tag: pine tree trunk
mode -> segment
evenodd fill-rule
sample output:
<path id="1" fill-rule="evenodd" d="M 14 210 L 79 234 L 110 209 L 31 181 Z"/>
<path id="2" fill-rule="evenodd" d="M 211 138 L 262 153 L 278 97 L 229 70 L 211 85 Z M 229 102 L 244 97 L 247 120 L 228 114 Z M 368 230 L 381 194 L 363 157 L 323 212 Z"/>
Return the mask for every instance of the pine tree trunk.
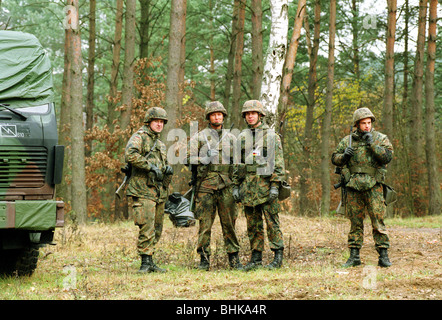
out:
<path id="1" fill-rule="evenodd" d="M 283 113 L 287 110 L 289 100 L 289 96 L 290 86 L 292 81 L 293 71 L 295 64 L 302 24 L 306 10 L 306 0 L 300 0 L 298 3 L 297 13 L 295 18 L 293 31 L 287 54 L 285 62 L 284 70 L 284 74 L 282 84 L 281 109 Z"/>
<path id="2" fill-rule="evenodd" d="M 165 129 L 165 135 L 169 129 L 175 128 L 177 116 L 176 111 L 179 106 L 179 79 L 181 59 L 181 46 L 184 33 L 183 19 L 182 18 L 186 11 L 185 9 L 186 3 L 179 0 L 172 0 L 171 6 L 170 21 L 169 44 L 168 64 L 166 86 L 166 94 L 165 99 L 166 105 L 166 109 L 168 116 L 168 125 Z"/>
<path id="3" fill-rule="evenodd" d="M 418 30 L 418 35 L 416 47 L 416 54 L 414 68 L 414 74 L 412 86 L 410 113 L 410 144 L 409 151 L 411 167 L 411 179 L 410 183 L 411 191 L 411 210 L 412 215 L 422 215 L 425 210 L 425 204 L 426 200 L 423 199 L 424 187 L 422 179 L 424 164 L 424 142 L 422 122 L 423 96 L 423 87 L 424 65 L 427 7 L 428 3 L 427 0 L 419 0 L 419 7 Z"/>
<path id="4" fill-rule="evenodd" d="M 327 84 L 325 108 L 322 125 L 321 157 L 321 183 L 322 187 L 321 208 L 321 215 L 324 216 L 328 215 L 330 207 L 330 170 L 329 166 L 330 160 L 329 151 L 330 131 L 332 107 L 333 101 L 332 102 L 333 94 L 334 71 L 335 57 L 335 44 L 336 22 L 336 0 L 330 0 L 330 11 L 329 34 L 328 70 L 327 75 Z"/>
<path id="5" fill-rule="evenodd" d="M 85 184 L 85 147 L 84 138 L 83 105 L 82 100 L 83 96 L 82 83 L 82 66 L 81 43 L 81 38 L 80 34 L 79 23 L 77 23 L 78 29 L 73 29 L 72 36 L 71 59 L 71 107 L 71 124 L 72 180 L 71 192 L 72 196 L 72 209 L 79 224 L 85 224 L 87 220 L 86 185 Z M 74 0 L 70 3 L 75 7 L 78 13 L 75 17 L 77 20 L 79 15 L 78 6 L 78 0 Z"/>
<path id="6" fill-rule="evenodd" d="M 440 215 L 441 199 L 441 194 L 439 182 L 439 176 L 435 133 L 437 130 L 435 126 L 435 117 L 434 78 L 436 54 L 437 11 L 437 0 L 430 0 L 429 17 L 429 26 L 426 73 L 425 78 L 426 114 L 426 149 L 425 147 L 426 153 L 428 173 L 429 197 L 429 208 L 428 213 L 431 215 Z"/>
<path id="7" fill-rule="evenodd" d="M 252 0 L 251 2 L 252 18 L 251 16 L 252 24 L 252 29 L 251 33 L 252 39 L 252 85 L 253 93 L 252 98 L 258 100 L 260 96 L 261 92 L 262 79 L 263 69 L 263 50 L 262 27 L 262 7 L 261 0 Z"/>
<path id="8" fill-rule="evenodd" d="M 120 127 L 123 131 L 128 127 L 130 120 L 132 105 L 133 92 L 134 84 L 133 85 L 134 77 L 133 65 L 135 57 L 135 43 L 136 21 L 135 17 L 136 5 L 136 0 L 126 0 L 125 27 L 125 49 L 124 64 L 123 77 L 122 92 L 121 103 L 123 107 L 120 114 Z"/>
<path id="9" fill-rule="evenodd" d="M 117 113 L 115 110 L 117 95 L 118 81 L 118 75 L 120 62 L 121 42 L 122 38 L 123 18 L 123 0 L 117 0 L 116 5 L 115 27 L 112 53 L 113 59 L 112 57 L 111 75 L 108 102 L 107 127 L 108 126 L 110 132 L 114 132 L 114 121 L 116 118 Z"/>
<path id="10" fill-rule="evenodd" d="M 232 98 L 231 123 L 234 123 L 236 128 L 238 128 L 240 124 L 241 114 L 241 107 L 240 103 L 242 90 L 241 86 L 242 66 L 242 57 L 244 49 L 244 34 L 245 12 L 245 0 L 240 0 L 238 12 L 237 32 L 236 39 L 235 55 L 233 77 L 233 81 L 232 85 L 233 87 Z"/>
<path id="11" fill-rule="evenodd" d="M 310 165 L 311 161 L 311 154 L 312 138 L 313 134 L 312 130 L 313 126 L 313 115 L 316 97 L 317 79 L 317 71 L 316 71 L 319 47 L 320 27 L 320 0 L 315 0 L 314 17 L 314 32 L 313 45 L 310 54 L 309 76 L 308 83 L 308 96 L 306 118 L 303 143 L 303 157 L 301 162 L 300 183 L 300 213 L 310 215 L 312 212 L 312 207 L 308 198 L 309 188 L 309 181 L 311 181 L 311 169 Z"/>
<path id="12" fill-rule="evenodd" d="M 89 24 L 88 55 L 88 62 L 87 73 L 88 77 L 87 86 L 86 109 L 86 130 L 91 130 L 93 126 L 94 94 L 95 78 L 94 66 L 95 68 L 95 44 L 96 34 L 95 36 L 96 28 L 95 18 L 96 4 L 96 0 L 90 0 Z M 88 139 L 86 151 L 86 157 L 90 157 L 92 150 L 92 141 Z"/>
<path id="13" fill-rule="evenodd" d="M 385 73 L 385 87 L 384 96 L 383 119 L 384 132 L 393 142 L 393 115 L 394 93 L 394 46 L 395 40 L 396 22 L 397 0 L 387 0 L 388 6 L 388 16 L 386 42 L 386 50 Z"/>

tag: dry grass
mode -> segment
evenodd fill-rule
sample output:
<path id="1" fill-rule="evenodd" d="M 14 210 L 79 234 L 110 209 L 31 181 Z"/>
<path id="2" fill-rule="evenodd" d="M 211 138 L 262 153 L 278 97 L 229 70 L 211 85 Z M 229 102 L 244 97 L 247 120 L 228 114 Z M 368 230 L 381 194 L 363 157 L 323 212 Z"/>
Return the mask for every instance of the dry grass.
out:
<path id="1" fill-rule="evenodd" d="M 406 220 L 386 220 L 392 245 L 390 256 L 393 266 L 387 269 L 377 267 L 377 255 L 374 248 L 369 221 L 366 221 L 365 245 L 361 251 L 362 266 L 344 270 L 340 266 L 348 257 L 346 240 L 349 224 L 345 218 L 304 218 L 281 214 L 280 218 L 285 240 L 284 267 L 275 271 L 261 270 L 246 272 L 228 270 L 227 256 L 224 252 L 219 221 L 215 222 L 212 238 L 212 269 L 208 272 L 195 270 L 199 259 L 195 251 L 197 227 L 175 229 L 166 216 L 163 235 L 155 259 L 160 266 L 169 270 L 166 274 L 136 274 L 140 264 L 135 247 L 138 229 L 132 222 L 109 224 L 99 223 L 77 228 L 69 224 L 62 229 L 58 229 L 56 236 L 57 246 L 41 248 L 39 265 L 33 276 L 26 278 L 0 278 L 0 299 L 69 299 L 92 300 L 121 299 L 190 299 L 194 300 L 243 299 L 307 299 L 311 300 L 322 299 L 442 299 L 441 217 Z M 242 262 L 246 263 L 249 258 L 245 219 L 241 214 L 237 227 L 241 240 L 242 249 L 240 253 Z M 267 248 L 263 262 L 268 263 L 273 256 Z M 415 227 L 423 221 L 428 223 L 425 227 Z"/>

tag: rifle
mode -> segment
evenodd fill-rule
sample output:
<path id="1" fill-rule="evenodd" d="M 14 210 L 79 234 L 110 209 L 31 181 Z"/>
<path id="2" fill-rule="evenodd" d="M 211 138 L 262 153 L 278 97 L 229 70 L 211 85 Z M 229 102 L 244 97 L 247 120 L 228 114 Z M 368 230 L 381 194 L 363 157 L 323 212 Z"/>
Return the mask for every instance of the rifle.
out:
<path id="1" fill-rule="evenodd" d="M 342 172 L 342 167 L 336 167 L 335 169 L 335 173 L 340 175 L 340 182 L 336 184 L 334 184 L 334 188 L 335 190 L 341 188 L 341 200 L 336 210 L 337 213 L 345 215 L 346 213 L 346 208 L 347 194 L 345 186 L 345 177 L 343 173 Z M 349 147 L 351 147 L 352 143 L 352 125 L 350 129 L 349 143 Z"/>
<path id="2" fill-rule="evenodd" d="M 198 180 L 197 182 L 197 165 L 195 164 L 190 164 L 189 168 L 192 174 L 190 183 L 188 184 L 193 187 L 192 188 L 190 200 L 190 205 L 189 210 L 193 212 L 194 201 L 196 193 L 198 192 L 202 183 L 202 181 L 206 177 L 202 177 L 199 182 Z M 215 146 L 214 149 L 217 149 L 219 145 L 227 134 L 227 132 L 225 132 Z M 211 150 L 210 144 L 207 137 L 204 132 L 203 132 L 208 148 L 208 150 Z M 229 132 L 231 131 L 234 125 L 233 123 L 230 128 Z M 207 169 L 206 172 L 207 174 Z"/>
<path id="3" fill-rule="evenodd" d="M 115 193 L 120 199 L 123 197 L 123 190 L 124 192 L 126 186 L 129 182 L 132 176 L 132 166 L 130 163 L 126 163 L 126 164 L 122 169 L 121 167 L 121 172 L 125 173 L 125 176 L 121 184 L 118 188 Z M 156 139 L 153 145 L 149 151 L 145 156 L 146 160 L 148 158 L 155 147 L 157 143 L 158 139 Z"/>

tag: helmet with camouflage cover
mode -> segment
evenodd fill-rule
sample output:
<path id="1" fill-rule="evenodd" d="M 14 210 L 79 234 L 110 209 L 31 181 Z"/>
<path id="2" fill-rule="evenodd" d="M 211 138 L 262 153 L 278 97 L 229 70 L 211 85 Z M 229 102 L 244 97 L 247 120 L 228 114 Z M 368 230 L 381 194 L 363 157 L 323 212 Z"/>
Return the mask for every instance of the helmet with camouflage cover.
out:
<path id="1" fill-rule="evenodd" d="M 207 107 L 206 105 L 205 116 L 206 120 L 208 120 L 210 114 L 216 112 L 222 112 L 225 118 L 227 117 L 227 112 L 223 105 L 218 101 L 213 101 L 209 103 L 208 103 Z"/>
<path id="2" fill-rule="evenodd" d="M 373 123 L 374 121 L 375 123 L 376 119 L 372 112 L 367 108 L 360 108 L 356 110 L 353 115 L 353 126 L 356 127 L 358 122 L 363 119 L 370 118 L 371 118 Z"/>
<path id="3" fill-rule="evenodd" d="M 242 116 L 245 117 L 245 113 L 248 112 L 254 111 L 259 113 L 263 116 L 266 116 L 266 113 L 264 108 L 261 102 L 257 100 L 248 100 L 243 104 L 242 111 Z"/>
<path id="4" fill-rule="evenodd" d="M 164 120 L 165 125 L 166 124 L 168 120 L 167 115 L 167 113 L 163 108 L 159 107 L 153 107 L 148 109 L 145 116 L 144 123 L 148 123 L 155 119 L 159 119 Z"/>

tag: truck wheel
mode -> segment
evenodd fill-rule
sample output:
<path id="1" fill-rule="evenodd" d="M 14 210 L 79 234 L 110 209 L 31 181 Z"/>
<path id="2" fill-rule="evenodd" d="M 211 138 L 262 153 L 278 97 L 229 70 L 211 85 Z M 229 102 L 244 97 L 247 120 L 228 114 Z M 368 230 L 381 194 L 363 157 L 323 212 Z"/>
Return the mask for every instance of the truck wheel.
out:
<path id="1" fill-rule="evenodd" d="M 0 274 L 8 276 L 14 276 L 12 275 L 23 276 L 29 276 L 33 273 L 37 266 L 38 259 L 39 253 L 39 249 L 35 247 L 28 247 L 23 249 L 13 250 L 4 250 L 0 252 Z"/>

